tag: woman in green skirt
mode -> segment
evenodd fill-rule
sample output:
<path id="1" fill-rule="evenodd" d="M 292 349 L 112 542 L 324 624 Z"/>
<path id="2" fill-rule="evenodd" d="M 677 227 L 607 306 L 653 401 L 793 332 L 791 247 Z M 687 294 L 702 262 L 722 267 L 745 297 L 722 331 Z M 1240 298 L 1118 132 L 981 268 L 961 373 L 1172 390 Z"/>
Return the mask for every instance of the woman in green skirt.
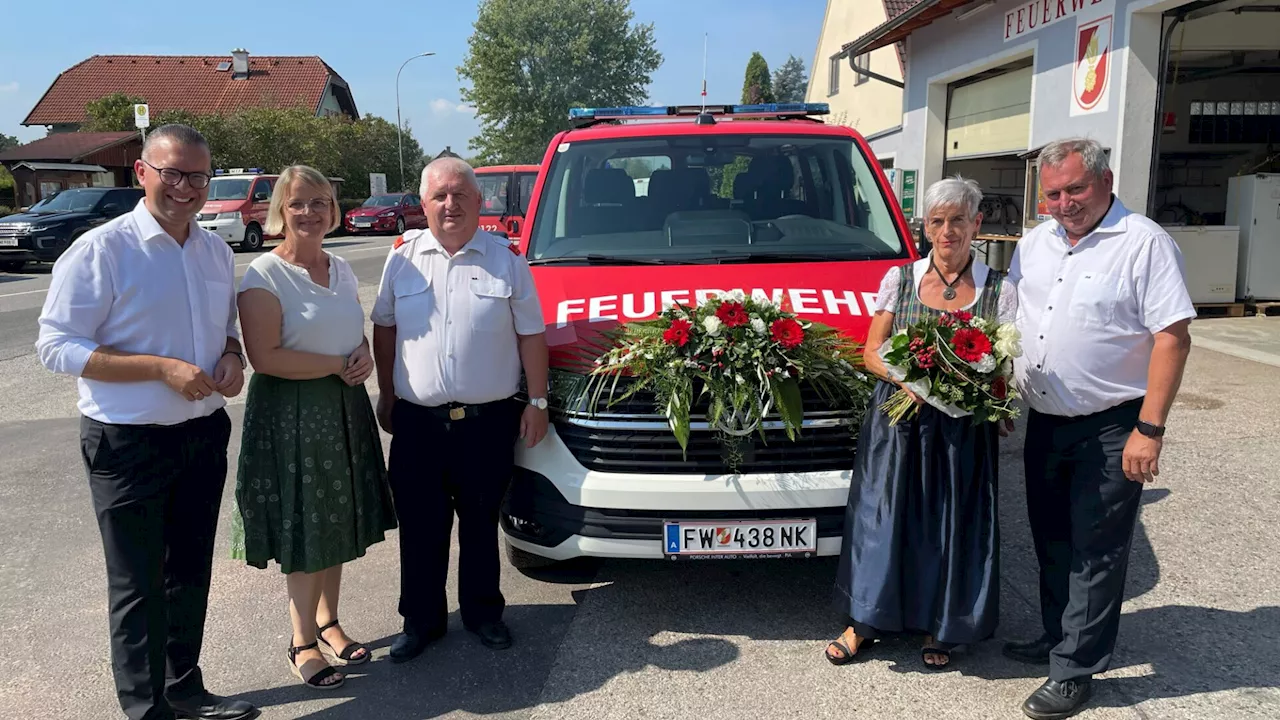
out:
<path id="1" fill-rule="evenodd" d="M 396 525 L 376 420 L 364 384 L 373 369 L 355 275 L 346 261 L 321 249 L 324 236 L 339 225 L 339 208 L 328 180 L 312 167 L 294 166 L 282 171 L 271 198 L 266 234 L 284 234 L 281 245 L 253 261 L 241 282 L 238 304 L 246 351 L 255 372 L 249 386 L 235 496 L 238 510 L 233 516 L 233 555 L 260 569 L 275 559 L 286 577 L 294 637 L 287 652 L 292 673 L 317 690 L 341 687 L 345 676 L 333 668 L 369 661 L 369 649 L 349 638 L 337 620 L 342 565 L 360 556 Z"/>

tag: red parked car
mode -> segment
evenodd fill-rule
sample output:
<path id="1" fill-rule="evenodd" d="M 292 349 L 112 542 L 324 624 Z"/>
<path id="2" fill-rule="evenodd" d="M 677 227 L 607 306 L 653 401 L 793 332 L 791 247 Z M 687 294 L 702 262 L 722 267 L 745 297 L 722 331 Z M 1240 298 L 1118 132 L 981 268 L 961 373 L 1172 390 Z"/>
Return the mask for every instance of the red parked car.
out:
<path id="1" fill-rule="evenodd" d="M 418 195 L 413 193 L 393 193 L 371 196 L 359 207 L 347 212 L 343 220 L 343 227 L 349 233 L 357 234 L 362 233 L 401 234 L 408 229 L 427 228 L 427 220 Z"/>

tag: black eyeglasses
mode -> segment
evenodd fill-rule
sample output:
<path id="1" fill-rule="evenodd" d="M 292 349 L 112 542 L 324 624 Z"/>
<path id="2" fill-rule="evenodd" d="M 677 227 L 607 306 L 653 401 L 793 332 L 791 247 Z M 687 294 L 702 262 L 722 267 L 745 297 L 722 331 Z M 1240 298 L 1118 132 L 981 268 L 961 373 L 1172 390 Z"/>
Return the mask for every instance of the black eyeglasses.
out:
<path id="1" fill-rule="evenodd" d="M 207 187 L 211 179 L 209 174 L 201 172 L 186 172 L 171 168 L 159 168 L 144 160 L 140 161 L 157 172 L 163 184 L 176 187 L 185 177 L 189 186 L 194 189 L 202 189 Z"/>

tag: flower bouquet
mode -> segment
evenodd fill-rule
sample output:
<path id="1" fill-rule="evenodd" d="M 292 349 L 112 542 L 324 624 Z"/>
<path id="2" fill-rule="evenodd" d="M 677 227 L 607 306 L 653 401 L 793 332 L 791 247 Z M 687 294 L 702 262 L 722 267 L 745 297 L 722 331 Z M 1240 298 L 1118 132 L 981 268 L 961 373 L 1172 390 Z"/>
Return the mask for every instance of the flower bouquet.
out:
<path id="1" fill-rule="evenodd" d="M 974 416 L 976 423 L 997 421 L 1017 417 L 1018 410 L 1014 403 L 1018 395 L 1011 382 L 1013 359 L 1021 355 L 1020 335 L 1011 323 L 996 325 L 963 310 L 924 320 L 895 334 L 878 349 L 890 377 L 912 391 L 924 401 L 951 417 Z M 905 390 L 900 389 L 881 406 L 894 425 L 916 414 L 917 405 Z"/>
<path id="2" fill-rule="evenodd" d="M 736 291 L 693 307 L 677 304 L 666 308 L 653 320 L 627 323 L 612 331 L 611 348 L 594 359 L 586 388 L 592 408 L 607 391 L 610 405 L 647 389 L 655 394 L 657 411 L 665 416 L 676 439 L 686 452 L 690 434 L 690 414 L 696 397 L 708 394 L 707 424 L 721 431 L 722 441 L 731 441 L 757 431 L 765 415 L 776 412 L 789 439 L 794 440 L 803 423 L 802 382 L 813 388 L 834 407 L 864 409 L 870 388 L 867 377 L 861 370 L 859 345 L 833 328 L 801 320 L 777 304 Z M 619 379 L 625 375 L 633 379 L 615 399 Z"/>

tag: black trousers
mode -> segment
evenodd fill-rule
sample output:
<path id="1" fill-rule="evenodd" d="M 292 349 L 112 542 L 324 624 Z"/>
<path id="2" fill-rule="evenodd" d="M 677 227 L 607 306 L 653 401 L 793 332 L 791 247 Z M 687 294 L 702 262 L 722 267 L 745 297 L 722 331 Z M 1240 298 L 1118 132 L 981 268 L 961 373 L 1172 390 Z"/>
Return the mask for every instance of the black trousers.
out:
<path id="1" fill-rule="evenodd" d="M 499 587 L 500 565 L 497 530 L 500 507 L 512 477 L 522 404 L 513 400 L 486 405 L 477 416 L 455 421 L 443 420 L 426 408 L 400 399 L 393 408 L 393 435 L 389 463 L 389 477 L 400 528 L 401 591 L 399 609 L 407 628 L 426 633 L 446 627 L 448 612 L 446 590 L 453 518 L 457 513 L 459 549 L 459 602 L 462 621 L 468 627 L 501 619 L 506 604 Z"/>
<path id="2" fill-rule="evenodd" d="M 137 720 L 169 719 L 174 716 L 165 698 L 188 698 L 205 691 L 198 664 L 205 622 L 217 520 L 228 467 L 227 452 L 231 422 L 223 410 L 176 426 L 109 425 L 83 417 L 81 423 L 81 449 L 102 539 L 107 569 L 112 663 L 119 701 L 127 717 Z"/>
<path id="3" fill-rule="evenodd" d="M 1040 568 L 1040 594 L 1042 619 L 1047 635 L 1059 641 L 1051 653 L 1049 679 L 1060 681 L 1085 678 L 1108 669 L 1117 638 L 1126 573 L 1143 484 L 1127 480 L 1122 467 L 1123 449 L 1136 425 L 1142 400 L 1135 400 L 1086 417 L 1060 417 L 1031 412 L 1028 420 L 1025 457 L 1028 512 Z"/>

